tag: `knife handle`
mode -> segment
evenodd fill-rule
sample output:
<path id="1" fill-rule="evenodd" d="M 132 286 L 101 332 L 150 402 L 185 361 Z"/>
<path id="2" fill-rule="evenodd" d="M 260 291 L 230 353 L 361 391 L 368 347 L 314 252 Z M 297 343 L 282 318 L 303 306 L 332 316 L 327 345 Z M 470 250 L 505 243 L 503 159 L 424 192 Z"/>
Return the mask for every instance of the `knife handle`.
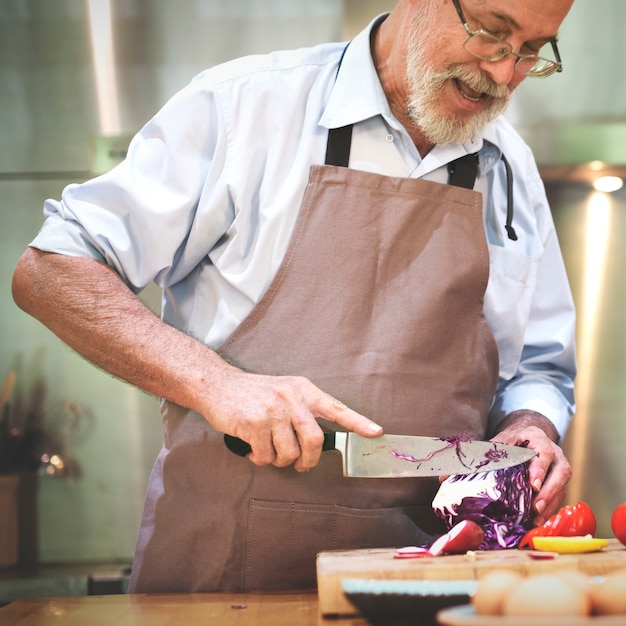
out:
<path id="1" fill-rule="evenodd" d="M 251 446 L 246 442 L 237 437 L 225 434 L 224 439 L 225 444 L 230 451 L 239 456 L 244 457 L 248 455 L 251 451 Z M 322 448 L 323 451 L 335 449 L 335 432 L 324 433 L 324 440 Z"/>
<path id="2" fill-rule="evenodd" d="M 230 451 L 239 456 L 244 457 L 248 455 L 251 451 L 251 447 L 248 443 L 238 438 L 224 433 L 224 440 L 225 444 Z"/>

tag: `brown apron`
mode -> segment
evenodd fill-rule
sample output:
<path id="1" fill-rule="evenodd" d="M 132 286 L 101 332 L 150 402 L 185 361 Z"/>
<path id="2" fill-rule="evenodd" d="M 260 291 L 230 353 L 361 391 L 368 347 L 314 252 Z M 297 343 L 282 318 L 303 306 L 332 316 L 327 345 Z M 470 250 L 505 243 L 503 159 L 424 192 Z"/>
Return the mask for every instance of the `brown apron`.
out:
<path id="1" fill-rule="evenodd" d="M 313 167 L 292 238 L 280 269 L 262 300 L 219 350 L 226 359 L 248 371 L 278 375 L 302 375 L 349 406 L 381 424 L 388 433 L 447 436 L 466 431 L 477 439 L 484 436 L 487 412 L 495 390 L 498 370 L 497 347 L 483 315 L 483 297 L 488 279 L 489 261 L 483 226 L 481 196 L 472 190 L 420 180 L 387 177 L 328 164 Z M 200 415 L 167 402 L 164 407 L 164 446 L 151 476 L 131 580 L 130 592 L 235 591 L 314 588 L 315 584 L 315 556 L 320 550 L 417 545 L 441 530 L 430 507 L 439 482 L 435 479 L 365 479 L 343 478 L 339 452 L 324 452 L 318 466 L 306 474 L 297 473 L 292 468 L 258 467 L 226 450 L 221 433 L 216 433 Z"/>

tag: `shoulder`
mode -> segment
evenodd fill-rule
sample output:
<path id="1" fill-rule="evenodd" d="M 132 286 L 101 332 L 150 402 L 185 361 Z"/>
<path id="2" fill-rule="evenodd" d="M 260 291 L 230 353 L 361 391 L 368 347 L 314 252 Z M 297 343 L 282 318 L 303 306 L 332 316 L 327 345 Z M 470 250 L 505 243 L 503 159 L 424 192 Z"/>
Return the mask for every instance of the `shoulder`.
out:
<path id="1" fill-rule="evenodd" d="M 265 137 L 274 137 L 286 127 L 285 120 L 288 116 L 292 124 L 292 132 L 297 133 L 297 125 L 313 120 L 318 121 L 333 86 L 339 60 L 345 44 L 339 43 L 327 43 L 313 47 L 244 56 L 208 68 L 193 77 L 188 84 L 172 96 L 155 116 L 148 126 L 155 125 L 178 129 L 186 136 L 193 137 L 194 143 L 201 144 L 203 137 L 208 137 L 209 144 L 217 146 L 221 138 L 227 137 L 231 148 L 236 137 L 245 142 L 255 138 L 260 142 Z"/>
<path id="2" fill-rule="evenodd" d="M 232 132 L 238 132 L 236 127 L 243 123 L 245 133 L 249 131 L 249 124 L 257 124 L 256 131 L 262 133 L 264 124 L 274 127 L 284 123 L 285 115 L 317 115 L 318 120 L 334 84 L 339 60 L 345 44 L 339 43 L 329 43 L 312 47 L 246 56 L 231 60 L 206 69 L 192 78 L 189 83 L 172 97 L 164 108 L 180 116 L 182 111 L 188 119 L 201 123 L 208 118 L 221 119 Z"/>
<path id="3" fill-rule="evenodd" d="M 234 90 L 241 86 L 271 84 L 275 85 L 281 81 L 290 81 L 294 86 L 332 76 L 335 71 L 345 44 L 341 43 L 326 43 L 314 47 L 277 51 L 265 54 L 249 55 L 228 61 L 204 70 L 193 79 L 190 86 L 197 89 L 212 88 L 221 91 Z"/>

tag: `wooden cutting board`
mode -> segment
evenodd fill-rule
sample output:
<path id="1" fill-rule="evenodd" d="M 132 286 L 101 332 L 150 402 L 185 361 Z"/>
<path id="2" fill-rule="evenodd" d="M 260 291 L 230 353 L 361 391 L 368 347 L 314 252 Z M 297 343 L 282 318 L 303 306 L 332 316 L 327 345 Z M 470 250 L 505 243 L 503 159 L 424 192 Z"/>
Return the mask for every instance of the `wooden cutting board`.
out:
<path id="1" fill-rule="evenodd" d="M 592 553 L 559 555 L 549 560 L 532 558 L 528 551 L 515 549 L 509 550 L 476 552 L 471 555 L 455 555 L 409 559 L 395 559 L 396 549 L 369 549 L 323 552 L 318 554 L 316 565 L 320 612 L 324 615 L 352 615 L 358 612 L 342 593 L 342 580 L 348 578 L 360 578 L 384 580 L 476 580 L 493 569 L 508 568 L 526 575 L 563 570 L 578 570 L 589 576 L 600 576 L 619 569 L 626 569 L 626 548 L 615 539 L 610 539 L 608 546 L 601 551 Z"/>

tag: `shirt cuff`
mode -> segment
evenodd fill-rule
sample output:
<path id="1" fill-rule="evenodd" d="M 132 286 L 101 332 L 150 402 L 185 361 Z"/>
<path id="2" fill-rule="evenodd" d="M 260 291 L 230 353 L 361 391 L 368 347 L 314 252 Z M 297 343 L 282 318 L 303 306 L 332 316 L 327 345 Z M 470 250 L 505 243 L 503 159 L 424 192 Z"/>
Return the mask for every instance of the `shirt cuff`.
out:
<path id="1" fill-rule="evenodd" d="M 97 248 L 86 239 L 82 230 L 79 225 L 54 216 L 47 218 L 36 237 L 29 245 L 45 252 L 61 254 L 68 256 L 92 258 L 101 262 L 105 263 L 106 259 Z"/>
<path id="2" fill-rule="evenodd" d="M 559 435 L 559 439 L 561 442 L 568 429 L 574 410 L 573 402 L 569 402 L 556 388 L 551 385 L 532 383 L 518 383 L 502 391 L 497 397 L 489 414 L 488 431 L 492 434 L 508 414 L 520 410 L 530 410 L 542 415 L 552 422 Z"/>

